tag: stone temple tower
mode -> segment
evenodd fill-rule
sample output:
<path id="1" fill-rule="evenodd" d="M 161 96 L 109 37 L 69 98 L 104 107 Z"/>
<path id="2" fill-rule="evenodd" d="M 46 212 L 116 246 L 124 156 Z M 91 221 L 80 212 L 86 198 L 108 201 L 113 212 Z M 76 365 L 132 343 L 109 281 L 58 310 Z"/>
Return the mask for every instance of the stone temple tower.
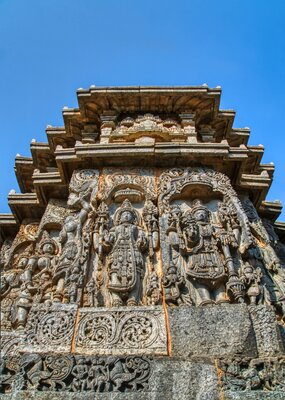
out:
<path id="1" fill-rule="evenodd" d="M 249 129 L 233 128 L 235 112 L 219 109 L 221 91 L 219 87 L 93 87 L 78 90 L 78 109 L 63 108 L 64 127 L 47 127 L 47 143 L 31 142 L 31 157 L 16 157 L 15 169 L 21 192 L 8 194 L 12 214 L 0 214 L 1 260 L 1 399 L 119 399 L 195 399 L 199 400 L 238 399 L 285 399 L 285 329 L 285 223 L 275 222 L 281 210 L 281 203 L 264 200 L 274 173 L 273 164 L 261 164 L 263 146 L 248 146 Z"/>

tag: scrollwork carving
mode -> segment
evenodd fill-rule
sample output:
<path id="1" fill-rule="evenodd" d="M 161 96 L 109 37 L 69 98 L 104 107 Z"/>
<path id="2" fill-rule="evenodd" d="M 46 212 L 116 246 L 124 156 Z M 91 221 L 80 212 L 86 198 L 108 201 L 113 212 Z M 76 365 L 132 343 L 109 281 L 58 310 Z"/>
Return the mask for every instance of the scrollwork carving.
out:
<path id="1" fill-rule="evenodd" d="M 165 354 L 166 350 L 166 337 L 165 324 L 162 307 L 140 307 L 136 312 L 129 307 L 124 307 L 112 312 L 108 309 L 93 309 L 85 308 L 81 309 L 76 338 L 76 351 L 91 354 L 119 354 L 123 351 L 129 354 L 146 354 L 150 353 Z"/>
<path id="2" fill-rule="evenodd" d="M 25 329 L 26 333 L 26 340 L 25 351 L 36 351 L 41 352 L 48 351 L 49 347 L 53 352 L 66 352 L 70 351 L 71 342 L 73 333 L 77 307 L 74 305 L 62 304 L 49 306 L 44 304 L 38 304 L 31 309 Z"/>
<path id="3" fill-rule="evenodd" d="M 107 202 L 114 198 L 115 201 L 120 202 L 122 199 L 127 198 L 132 201 L 140 201 L 144 198 L 148 200 L 156 200 L 156 192 L 154 176 L 154 171 L 150 169 L 127 168 L 113 169 L 115 168 L 103 169 L 104 179 L 101 185 L 99 193 L 99 197 L 102 201 Z M 125 191 L 125 193 L 121 193 L 121 191 Z"/>

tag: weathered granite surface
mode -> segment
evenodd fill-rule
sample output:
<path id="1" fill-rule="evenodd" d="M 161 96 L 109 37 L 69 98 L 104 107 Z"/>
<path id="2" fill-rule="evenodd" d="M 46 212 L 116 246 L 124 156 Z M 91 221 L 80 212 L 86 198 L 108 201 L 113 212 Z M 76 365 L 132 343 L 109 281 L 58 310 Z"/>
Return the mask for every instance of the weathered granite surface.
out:
<path id="1" fill-rule="evenodd" d="M 189 357 L 198 356 L 210 357 L 214 358 L 235 356 L 254 357 L 258 355 L 254 331 L 247 305 L 231 304 L 225 305 L 210 306 L 199 308 L 188 306 L 183 306 L 175 308 L 168 307 L 168 316 L 171 339 L 171 352 L 173 356 Z"/>
<path id="2" fill-rule="evenodd" d="M 253 325 L 259 357 L 263 357 L 269 356 L 273 357 L 284 353 L 284 349 L 282 344 L 282 340 L 280 330 L 278 327 L 273 307 L 264 305 L 259 305 L 255 306 L 250 306 L 249 310 Z"/>

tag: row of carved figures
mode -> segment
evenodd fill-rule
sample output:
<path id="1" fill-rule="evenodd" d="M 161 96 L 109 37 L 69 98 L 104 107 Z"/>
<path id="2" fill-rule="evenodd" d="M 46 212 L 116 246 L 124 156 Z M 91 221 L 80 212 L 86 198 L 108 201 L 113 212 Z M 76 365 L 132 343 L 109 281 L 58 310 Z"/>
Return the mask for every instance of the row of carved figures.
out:
<path id="1" fill-rule="evenodd" d="M 65 355 L 51 355 L 29 354 L 21 357 L 11 356 L 1 360 L 0 393 L 7 393 L 17 390 L 25 390 L 79 392 L 127 392 L 148 390 L 150 377 L 152 372 L 152 360 L 145 357 L 130 356 L 125 358 L 112 356 L 106 357 L 93 357 Z M 269 392 L 273 391 L 280 392 L 280 397 L 285 390 L 285 364 L 284 359 L 272 358 L 262 359 L 245 359 L 219 360 L 218 365 L 221 375 L 220 385 L 223 391 L 234 391 L 241 392 L 260 391 Z"/>
<path id="2" fill-rule="evenodd" d="M 59 356 L 51 354 L 46 355 L 34 354 L 28 354 L 21 357 L 10 356 L 1 360 L 0 394 L 18 390 L 60 391 L 83 392 L 81 391 L 101 392 L 122 392 L 139 391 L 147 388 L 149 379 L 151 372 L 151 364 L 150 360 L 144 357 L 139 357 L 131 356 L 122 358 L 111 356 L 106 358 L 65 355 Z"/>
<path id="3" fill-rule="evenodd" d="M 185 303 L 195 306 L 228 302 L 241 302 L 274 304 L 281 315 L 285 315 L 285 250 L 269 223 L 263 223 L 247 196 L 241 202 L 231 185 L 229 178 L 216 171 L 198 168 L 171 169 L 161 175 L 157 207 L 153 182 L 145 171 L 143 176 L 110 174 L 105 180 L 111 184 L 98 198 L 98 172 L 94 170 L 75 171 L 70 182 L 70 193 L 67 203 L 67 213 L 57 230 L 50 228 L 51 216 L 45 215 L 36 234 L 26 240 L 26 244 L 17 237 L 1 262 L 1 294 L 3 311 L 8 312 L 12 327 L 24 327 L 29 311 L 34 303 L 64 302 L 93 307 L 103 306 L 108 307 L 150 305 L 161 304 L 165 300 L 167 304 L 177 305 Z"/>
<path id="4" fill-rule="evenodd" d="M 179 204 L 172 205 L 168 214 L 162 249 L 162 274 L 159 273 L 159 230 L 158 211 L 153 202 L 147 201 L 141 215 L 127 198 L 116 211 L 111 222 L 108 207 L 103 201 L 96 211 L 82 214 L 82 210 L 67 217 L 56 241 L 44 230 L 33 254 L 22 253 L 15 268 L 6 271 L 2 274 L 1 293 L 4 305 L 14 298 L 11 319 L 16 326 L 25 326 L 28 312 L 33 303 L 65 302 L 82 304 L 93 307 L 150 304 L 159 304 L 162 300 L 162 289 L 168 304 L 181 304 L 202 305 L 235 301 L 240 302 L 276 304 L 282 313 L 285 309 L 283 297 L 285 293 L 285 279 L 282 263 L 271 243 L 261 242 L 260 235 L 255 238 L 255 242 L 242 256 L 238 249 L 241 233 L 240 222 L 234 209 L 219 201 L 216 212 L 212 212 L 199 200 L 194 200 L 191 207 L 183 211 Z"/>

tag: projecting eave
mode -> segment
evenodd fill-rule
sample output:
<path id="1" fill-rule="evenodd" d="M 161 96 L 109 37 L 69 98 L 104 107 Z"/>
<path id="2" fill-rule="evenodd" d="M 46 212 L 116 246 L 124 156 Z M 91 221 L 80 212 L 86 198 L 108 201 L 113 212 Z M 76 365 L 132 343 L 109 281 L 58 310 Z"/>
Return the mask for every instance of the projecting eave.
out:
<path id="1" fill-rule="evenodd" d="M 285 222 L 281 222 L 277 221 L 276 223 L 275 221 L 274 227 L 275 231 L 279 237 L 280 241 L 285 244 Z"/>
<path id="2" fill-rule="evenodd" d="M 70 108 L 66 107 L 64 108 L 63 108 L 62 112 L 64 123 L 67 138 L 68 137 L 73 137 L 75 141 L 81 137 L 81 132 L 84 126 L 84 119 L 81 111 L 77 108 Z"/>
<path id="3" fill-rule="evenodd" d="M 35 167 L 33 161 L 32 157 L 28 157 L 16 156 L 14 168 L 18 184 L 20 188 L 21 192 L 32 192 L 33 190 L 32 175 Z"/>
<path id="4" fill-rule="evenodd" d="M 268 201 L 264 200 L 261 204 L 258 211 L 259 211 L 260 216 L 263 218 L 269 219 L 270 221 L 275 222 L 276 220 L 280 215 L 283 207 L 281 202 L 277 200 L 275 201 Z"/>
<path id="5" fill-rule="evenodd" d="M 50 148 L 49 144 L 45 142 L 33 142 L 30 144 L 30 148 L 34 164 L 36 169 L 38 169 L 42 171 L 48 171 L 51 169 L 56 168 L 55 160 L 54 155 Z"/>
<path id="6" fill-rule="evenodd" d="M 2 213 L 1 215 L 0 213 L 0 242 L 2 242 L 7 238 L 11 237 L 13 238 L 16 234 L 18 230 L 19 226 L 13 214 L 6 213 Z"/>
<path id="7" fill-rule="evenodd" d="M 247 145 L 250 135 L 250 129 L 248 128 L 232 128 L 230 133 L 229 134 L 228 139 L 231 146 Z"/>
<path id="8" fill-rule="evenodd" d="M 13 214 L 16 220 L 20 222 L 25 218 L 29 218 L 34 219 L 41 218 L 45 209 L 45 205 L 41 204 L 36 193 L 12 193 L 14 194 L 9 194 L 8 199 L 8 203 Z"/>
<path id="9" fill-rule="evenodd" d="M 91 87 L 88 89 L 78 89 L 77 94 L 79 107 L 83 118 L 87 118 L 95 114 L 100 115 L 107 110 L 112 110 L 118 113 L 141 113 L 145 112 L 154 113 L 177 113 L 191 110 L 201 114 L 202 113 L 217 115 L 219 108 L 221 92 L 220 88 L 211 89 L 206 86 L 191 86 L 169 87 L 149 87 L 145 86 L 129 87 Z"/>
<path id="10" fill-rule="evenodd" d="M 65 138 L 66 134 L 65 127 L 63 126 L 57 127 L 59 126 L 54 126 L 48 125 L 46 129 L 46 133 L 48 141 L 49 146 L 52 152 L 54 153 L 55 149 L 58 144 L 62 146 L 65 141 Z"/>

